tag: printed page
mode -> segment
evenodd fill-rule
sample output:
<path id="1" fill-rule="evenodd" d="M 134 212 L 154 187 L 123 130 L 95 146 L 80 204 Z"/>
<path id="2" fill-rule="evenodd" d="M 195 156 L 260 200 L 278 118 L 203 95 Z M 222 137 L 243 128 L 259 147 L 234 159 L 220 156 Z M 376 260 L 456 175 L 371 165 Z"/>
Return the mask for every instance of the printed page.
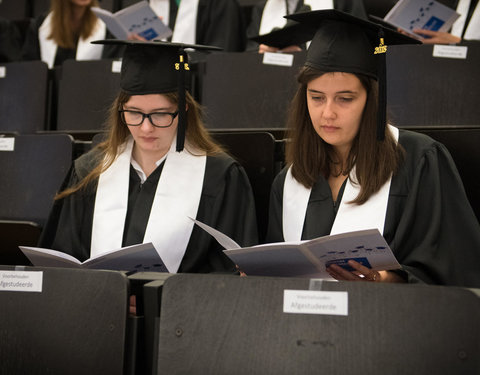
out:
<path id="1" fill-rule="evenodd" d="M 59 251 L 48 249 L 33 247 L 19 246 L 20 249 L 30 261 L 34 266 L 45 267 L 57 267 L 78 268 L 82 268 L 81 262 L 72 256 L 68 254 Z"/>
<path id="2" fill-rule="evenodd" d="M 454 22 L 460 15 L 454 10 L 436 1 L 430 0 L 400 0 L 388 13 L 383 20 L 402 29 L 408 33 L 415 36 L 420 36 L 413 33 L 413 29 L 418 28 L 435 31 L 448 32 Z"/>

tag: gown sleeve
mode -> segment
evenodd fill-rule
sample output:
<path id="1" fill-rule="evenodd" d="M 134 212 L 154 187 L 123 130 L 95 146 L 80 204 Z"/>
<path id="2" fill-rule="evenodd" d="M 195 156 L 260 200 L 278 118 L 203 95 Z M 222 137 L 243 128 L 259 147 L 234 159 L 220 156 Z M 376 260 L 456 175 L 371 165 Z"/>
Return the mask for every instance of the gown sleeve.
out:
<path id="1" fill-rule="evenodd" d="M 421 147 L 422 152 L 414 151 L 420 147 L 405 146 L 407 154 L 414 155 L 399 173 L 396 179 L 403 182 L 392 186 L 384 235 L 406 273 L 409 282 L 422 281 L 433 284 L 475 287 L 480 287 L 480 226 L 467 198 L 461 179 L 453 160 L 445 146 L 426 137 L 421 142 L 432 142 L 428 147 Z"/>
<path id="2" fill-rule="evenodd" d="M 39 246 L 64 252 L 73 256 L 80 261 L 84 261 L 90 257 L 90 245 L 96 188 L 96 183 L 91 183 L 85 188 L 63 198 L 55 201 L 39 241 Z M 78 160 L 74 162 L 65 179 L 60 190 L 62 191 L 77 184 L 86 175 L 88 170 L 84 170 L 84 163 L 88 157 L 83 156 Z"/>
<path id="3" fill-rule="evenodd" d="M 237 163 L 226 157 L 208 158 L 207 166 L 202 195 L 197 215 L 198 220 L 216 229 L 230 237 L 243 247 L 258 244 L 258 237 L 255 204 L 249 180 L 243 168 Z M 178 272 L 195 272 L 208 273 L 213 272 L 232 273 L 236 271 L 236 267 L 223 252 L 223 248 L 213 237 L 198 226 L 194 226 L 188 246 Z"/>

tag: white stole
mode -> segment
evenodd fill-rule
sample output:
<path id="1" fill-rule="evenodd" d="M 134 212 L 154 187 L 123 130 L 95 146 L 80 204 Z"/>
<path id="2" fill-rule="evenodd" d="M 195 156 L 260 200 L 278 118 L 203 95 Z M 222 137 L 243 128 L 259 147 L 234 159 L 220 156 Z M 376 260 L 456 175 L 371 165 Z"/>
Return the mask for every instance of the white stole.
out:
<path id="1" fill-rule="evenodd" d="M 288 11 L 287 8 L 286 0 L 267 0 L 262 15 L 259 31 L 259 35 L 263 35 L 269 33 L 275 28 L 283 28 L 287 21 L 284 16 L 295 11 L 299 0 L 288 0 Z M 310 6 L 311 10 L 334 9 L 333 0 L 304 0 L 304 4 Z"/>
<path id="2" fill-rule="evenodd" d="M 451 33 L 456 36 L 461 37 L 464 30 L 466 26 L 465 34 L 464 32 L 463 39 L 468 40 L 480 40 L 480 3 L 477 3 L 476 7 L 472 14 L 471 18 L 468 25 L 465 25 L 471 0 L 460 0 L 457 7 L 456 11 L 461 15 L 455 22 L 452 27 Z"/>
<path id="3" fill-rule="evenodd" d="M 98 19 L 92 34 L 86 39 L 80 38 L 77 45 L 76 56 L 76 60 L 94 60 L 102 58 L 103 46 L 89 43 L 95 40 L 105 39 L 106 35 L 106 26 L 104 22 Z M 49 13 L 39 29 L 38 35 L 40 46 L 41 60 L 48 64 L 49 69 L 53 68 L 58 45 L 53 40 L 48 38 L 51 32 L 52 13 Z"/>
<path id="4" fill-rule="evenodd" d="M 333 225 L 330 234 L 335 234 L 359 230 L 376 228 L 383 233 L 390 188 L 391 182 L 391 178 L 381 187 L 379 191 L 370 197 L 367 202 L 361 205 L 348 203 L 357 197 L 360 190 L 359 185 L 354 183 L 355 179 L 355 167 L 351 172 L 347 180 L 340 206 Z M 284 241 L 300 241 L 311 191 L 294 179 L 291 173 L 291 166 L 287 172 L 284 186 L 283 199 L 283 209 L 282 214 Z M 392 126 L 388 126 L 394 137 L 398 142 L 398 129 Z"/>
<path id="5" fill-rule="evenodd" d="M 196 43 L 196 31 L 198 8 L 199 0 L 181 0 L 179 6 L 177 13 L 174 30 L 173 31 L 172 42 L 177 42 L 181 43 L 194 44 Z M 170 7 L 170 0 L 150 0 L 150 5 L 157 15 L 162 18 L 163 22 L 168 25 L 169 21 Z"/>
<path id="6" fill-rule="evenodd" d="M 157 187 L 144 237 L 143 242 L 152 242 L 165 264 L 170 273 L 177 272 L 187 247 L 193 229 L 194 223 L 189 217 L 196 218 L 202 190 L 206 163 L 206 157 L 204 153 L 195 151 L 198 156 L 192 154 L 185 148 L 181 153 L 175 152 L 176 144 L 175 138 L 166 159 Z M 128 197 L 131 155 L 134 142 L 130 136 L 123 149 L 111 166 L 100 175 L 97 188 L 92 229 L 91 256 L 97 255 L 107 251 L 121 248 L 128 204 Z"/>

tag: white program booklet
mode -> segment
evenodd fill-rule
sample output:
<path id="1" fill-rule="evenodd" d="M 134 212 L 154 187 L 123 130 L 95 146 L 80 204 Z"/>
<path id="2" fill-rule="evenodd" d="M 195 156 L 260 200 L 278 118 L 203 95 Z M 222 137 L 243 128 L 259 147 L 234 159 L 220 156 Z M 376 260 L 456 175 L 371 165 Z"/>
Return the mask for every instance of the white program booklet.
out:
<path id="1" fill-rule="evenodd" d="M 203 223 L 193 220 L 198 225 L 210 234 L 225 248 L 224 252 L 240 269 L 248 275 L 287 277 L 306 277 L 332 279 L 325 269 L 331 264 L 336 264 L 348 270 L 352 270 L 348 264 L 348 260 L 354 260 L 363 265 L 378 271 L 398 269 L 401 267 L 385 240 L 377 229 L 363 230 L 325 236 L 306 241 L 275 243 L 242 248 L 227 236 Z"/>
<path id="2" fill-rule="evenodd" d="M 21 250 L 34 266 L 41 267 L 53 267 L 74 268 L 97 269 L 112 270 L 132 272 L 143 272 L 147 271 L 162 272 L 168 272 L 160 256 L 152 243 L 146 243 L 126 247 L 116 250 L 106 252 L 95 257 L 90 258 L 83 262 L 68 254 L 55 250 L 32 247 L 18 246 Z"/>
<path id="3" fill-rule="evenodd" d="M 417 34 L 413 33 L 413 29 L 417 28 L 442 32 L 448 32 L 454 23 L 460 15 L 453 9 L 442 4 L 437 1 L 429 0 L 399 0 L 396 4 L 387 14 L 384 18 L 384 21 L 405 31 L 413 36 L 417 36 L 424 37 Z"/>
<path id="4" fill-rule="evenodd" d="M 172 31 L 155 13 L 147 1 L 141 1 L 123 9 L 115 13 L 112 13 L 104 9 L 96 7 L 92 7 L 92 11 L 106 24 L 108 29 L 117 39 L 126 40 L 129 34 L 137 34 L 143 37 L 147 40 L 160 39 L 166 39 L 172 35 Z"/>

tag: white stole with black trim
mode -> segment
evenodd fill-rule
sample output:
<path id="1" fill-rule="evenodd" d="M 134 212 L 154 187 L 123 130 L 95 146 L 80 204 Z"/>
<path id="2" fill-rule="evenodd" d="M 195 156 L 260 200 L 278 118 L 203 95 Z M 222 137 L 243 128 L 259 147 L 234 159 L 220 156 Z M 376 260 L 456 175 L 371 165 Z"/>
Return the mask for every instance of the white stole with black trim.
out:
<path id="1" fill-rule="evenodd" d="M 93 60 L 102 59 L 103 45 L 90 44 L 91 41 L 105 39 L 106 37 L 106 26 L 104 22 L 98 19 L 91 35 L 87 39 L 80 38 L 77 45 L 76 54 L 76 60 Z M 52 13 L 49 13 L 40 27 L 38 33 L 40 48 L 41 60 L 48 64 L 49 69 L 53 68 L 58 46 L 53 40 L 48 38 L 51 32 L 52 24 Z"/>
<path id="2" fill-rule="evenodd" d="M 196 156 L 189 152 L 186 147 L 181 153 L 175 152 L 176 140 L 174 139 L 166 159 L 157 187 L 144 237 L 143 242 L 152 242 L 165 264 L 170 273 L 177 272 L 187 247 L 193 229 L 194 223 L 189 217 L 196 218 L 202 190 L 206 164 L 206 153 L 195 151 Z M 129 137 L 121 152 L 111 166 L 100 175 L 96 195 L 92 232 L 91 247 L 91 256 L 97 255 L 107 251 L 121 248 L 128 205 L 128 196 L 131 156 L 134 143 L 133 138 Z"/>
<path id="3" fill-rule="evenodd" d="M 348 177 L 341 202 L 332 227 L 330 234 L 337 234 L 352 231 L 376 228 L 383 233 L 388 201 L 391 182 L 391 178 L 381 187 L 379 191 L 370 197 L 367 202 L 361 205 L 348 203 L 357 197 L 361 187 L 355 183 L 355 169 L 353 169 Z M 287 172 L 284 186 L 282 219 L 283 221 L 283 233 L 285 241 L 300 241 L 302 233 L 311 191 L 292 177 L 291 166 Z M 388 126 L 398 143 L 398 129 L 392 126 Z"/>
<path id="4" fill-rule="evenodd" d="M 199 0 L 181 0 L 178 9 L 172 37 L 172 42 L 177 42 L 181 43 L 194 44 L 196 43 L 196 31 L 198 8 Z M 163 22 L 168 25 L 169 24 L 170 6 L 170 0 L 150 0 L 150 5 L 157 15 L 162 18 Z"/>

